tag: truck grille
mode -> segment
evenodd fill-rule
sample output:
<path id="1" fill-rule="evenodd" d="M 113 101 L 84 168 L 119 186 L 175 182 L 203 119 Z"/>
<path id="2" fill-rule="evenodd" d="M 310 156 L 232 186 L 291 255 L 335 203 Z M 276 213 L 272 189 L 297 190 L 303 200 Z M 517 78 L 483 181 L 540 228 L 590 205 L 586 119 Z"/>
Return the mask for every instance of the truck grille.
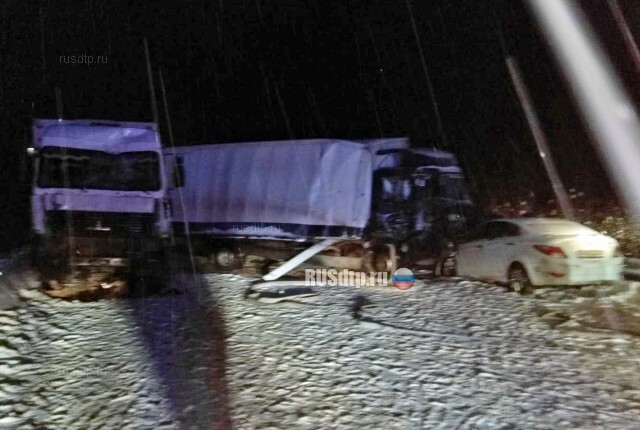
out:
<path id="1" fill-rule="evenodd" d="M 55 234 L 69 234 L 69 229 L 72 229 L 72 235 L 82 237 L 145 237 L 153 235 L 154 227 L 154 214 L 129 213 L 72 211 L 47 211 L 47 222 L 49 231 Z"/>

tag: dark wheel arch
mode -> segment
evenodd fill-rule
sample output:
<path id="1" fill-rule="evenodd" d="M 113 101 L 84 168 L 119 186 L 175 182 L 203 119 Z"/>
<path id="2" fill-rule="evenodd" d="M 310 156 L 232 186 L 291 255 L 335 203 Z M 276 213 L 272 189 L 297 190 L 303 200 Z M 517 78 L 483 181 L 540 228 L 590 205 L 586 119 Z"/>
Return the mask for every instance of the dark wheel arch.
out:
<path id="1" fill-rule="evenodd" d="M 509 275 L 512 269 L 518 267 L 519 267 L 526 272 L 528 277 L 528 272 L 526 268 L 525 264 L 517 260 L 510 263 L 507 270 L 507 280 L 509 277 Z"/>
<path id="2" fill-rule="evenodd" d="M 509 288 L 514 291 L 518 292 L 521 294 L 528 294 L 532 292 L 533 288 L 528 272 L 525 265 L 519 261 L 513 261 L 509 266 L 507 273 L 507 277 Z M 520 276 L 518 277 L 514 276 L 514 271 L 520 270 Z"/>

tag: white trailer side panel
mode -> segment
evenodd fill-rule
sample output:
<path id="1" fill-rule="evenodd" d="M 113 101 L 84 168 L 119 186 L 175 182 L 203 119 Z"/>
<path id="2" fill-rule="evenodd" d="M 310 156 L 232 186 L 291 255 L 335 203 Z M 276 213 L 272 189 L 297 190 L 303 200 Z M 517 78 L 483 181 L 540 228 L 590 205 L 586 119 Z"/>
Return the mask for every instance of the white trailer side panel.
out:
<path id="1" fill-rule="evenodd" d="M 369 220 L 370 214 L 373 161 L 368 145 L 352 142 L 326 139 L 322 140 L 308 140 L 204 145 L 166 149 L 167 162 L 180 164 L 184 174 L 183 186 L 170 191 L 175 226 L 178 233 L 183 229 L 186 220 L 190 232 L 239 237 L 275 237 L 295 239 L 326 237 L 359 236 Z"/>

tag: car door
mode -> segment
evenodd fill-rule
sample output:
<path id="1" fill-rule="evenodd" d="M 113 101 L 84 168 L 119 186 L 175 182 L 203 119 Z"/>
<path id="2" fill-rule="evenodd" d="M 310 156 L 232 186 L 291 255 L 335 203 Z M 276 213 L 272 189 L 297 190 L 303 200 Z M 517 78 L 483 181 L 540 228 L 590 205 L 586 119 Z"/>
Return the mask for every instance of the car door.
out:
<path id="1" fill-rule="evenodd" d="M 486 272 L 485 277 L 490 280 L 495 281 L 503 281 L 505 278 L 506 268 L 510 261 L 513 252 L 518 229 L 517 225 L 506 221 L 495 221 L 489 229 L 487 233 L 488 239 L 483 249 L 483 254 Z"/>
<path id="2" fill-rule="evenodd" d="M 515 261 L 523 261 L 523 253 L 526 252 L 527 247 L 526 238 L 522 236 L 524 234 L 522 229 L 518 224 L 508 222 L 505 227 L 506 228 L 503 240 L 504 244 L 502 251 L 503 251 L 498 262 L 501 275 L 499 279 L 501 281 L 508 281 L 508 270 L 510 265 Z"/>
<path id="3" fill-rule="evenodd" d="M 458 245 L 456 260 L 456 269 L 459 275 L 474 278 L 481 278 L 483 273 L 483 250 L 487 237 L 487 230 L 488 224 L 481 224 L 469 234 L 466 240 Z"/>

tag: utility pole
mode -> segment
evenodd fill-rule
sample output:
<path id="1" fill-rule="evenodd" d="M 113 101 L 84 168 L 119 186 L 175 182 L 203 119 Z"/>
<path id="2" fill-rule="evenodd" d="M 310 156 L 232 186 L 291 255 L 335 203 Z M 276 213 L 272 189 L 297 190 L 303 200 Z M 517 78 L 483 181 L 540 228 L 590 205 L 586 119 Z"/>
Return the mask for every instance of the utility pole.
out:
<path id="1" fill-rule="evenodd" d="M 187 244 L 192 271 L 194 278 L 195 285 L 197 285 L 198 280 L 190 232 L 189 224 L 186 215 L 186 207 L 184 203 L 184 198 L 182 190 L 182 184 L 176 184 L 183 216 L 183 222 L 185 230 Z M 158 70 L 163 103 L 169 136 L 169 140 L 172 150 L 175 149 L 171 117 L 169 111 L 168 103 L 162 70 Z M 178 165 L 175 153 L 172 154 L 174 172 L 177 171 Z M 174 240 L 172 236 L 172 241 Z"/>
<path id="2" fill-rule="evenodd" d="M 60 87 L 55 86 L 55 90 L 56 108 L 58 117 L 58 121 L 63 119 L 63 109 L 62 96 Z"/>
<path id="3" fill-rule="evenodd" d="M 148 78 L 149 86 L 151 101 L 151 107 L 153 118 L 153 122 L 157 125 L 159 124 L 158 111 L 152 70 L 150 57 L 147 38 L 146 37 L 143 39 L 146 61 Z"/>
<path id="4" fill-rule="evenodd" d="M 552 185 L 553 190 L 557 198 L 564 217 L 570 220 L 574 219 L 573 209 L 552 157 L 547 140 L 534 107 L 527 88 L 522 78 L 520 70 L 514 58 L 507 56 L 506 63 L 519 100 L 525 113 L 526 118 L 537 146 L 539 153 Z"/>
<path id="5" fill-rule="evenodd" d="M 607 0 L 609 7 L 618 27 L 624 38 L 625 44 L 635 65 L 638 72 L 640 72 L 640 50 L 631 32 L 622 10 L 619 4 L 618 0 Z"/>
<path id="6" fill-rule="evenodd" d="M 163 99 L 163 103 L 169 136 L 170 145 L 174 148 L 174 143 L 172 125 L 170 116 L 168 108 L 168 103 L 165 88 L 162 70 L 158 70 L 159 77 L 160 81 L 161 91 Z"/>
<path id="7" fill-rule="evenodd" d="M 607 169 L 611 180 L 624 200 L 629 214 L 634 220 L 636 226 L 640 228 L 640 175 L 637 170 L 640 165 L 640 118 L 631 100 L 581 11 L 574 1 L 562 0 L 528 0 L 527 2 L 540 25 L 560 65 L 564 71 L 578 104 L 586 121 L 593 133 L 604 165 Z"/>

